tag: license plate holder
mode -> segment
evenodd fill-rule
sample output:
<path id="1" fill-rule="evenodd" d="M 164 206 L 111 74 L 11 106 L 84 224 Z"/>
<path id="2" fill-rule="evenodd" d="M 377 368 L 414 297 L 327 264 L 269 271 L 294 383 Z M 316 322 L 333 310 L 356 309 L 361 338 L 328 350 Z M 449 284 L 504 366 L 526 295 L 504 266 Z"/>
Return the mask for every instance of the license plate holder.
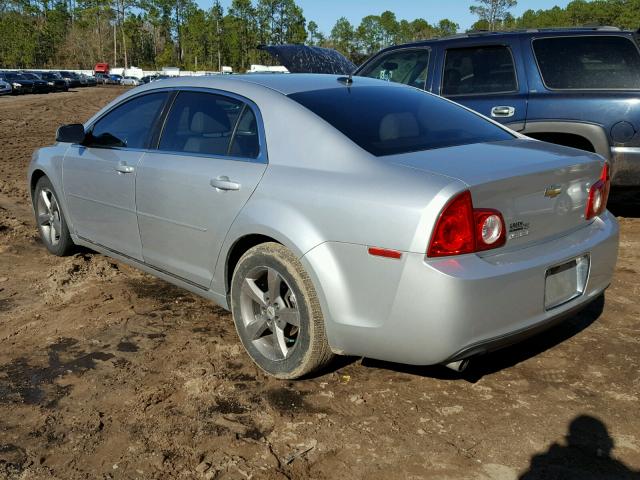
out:
<path id="1" fill-rule="evenodd" d="M 550 310 L 558 307 L 580 296 L 584 293 L 588 277 L 590 262 L 590 256 L 586 254 L 563 263 L 547 269 L 545 277 L 545 310 Z"/>

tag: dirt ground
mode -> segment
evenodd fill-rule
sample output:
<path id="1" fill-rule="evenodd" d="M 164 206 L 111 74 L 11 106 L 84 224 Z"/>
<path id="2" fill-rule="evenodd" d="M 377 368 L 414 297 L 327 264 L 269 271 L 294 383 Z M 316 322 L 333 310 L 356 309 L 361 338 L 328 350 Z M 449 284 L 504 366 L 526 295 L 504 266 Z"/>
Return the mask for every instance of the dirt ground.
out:
<path id="1" fill-rule="evenodd" d="M 200 298 L 88 250 L 66 259 L 49 256 L 37 238 L 26 189 L 26 167 L 35 148 L 52 143 L 57 125 L 84 120 L 123 90 L 101 87 L 66 93 L 0 98 L 0 478 L 19 479 L 122 479 L 137 478 L 296 479 L 300 478 L 433 479 L 640 479 L 640 195 L 633 192 L 618 193 L 612 207 L 621 224 L 620 256 L 614 281 L 604 300 L 559 326 L 522 344 L 477 360 L 463 375 L 438 367 L 418 368 L 346 357 L 317 378 L 288 383 L 268 378 L 250 363 L 237 339 L 230 314 Z"/>

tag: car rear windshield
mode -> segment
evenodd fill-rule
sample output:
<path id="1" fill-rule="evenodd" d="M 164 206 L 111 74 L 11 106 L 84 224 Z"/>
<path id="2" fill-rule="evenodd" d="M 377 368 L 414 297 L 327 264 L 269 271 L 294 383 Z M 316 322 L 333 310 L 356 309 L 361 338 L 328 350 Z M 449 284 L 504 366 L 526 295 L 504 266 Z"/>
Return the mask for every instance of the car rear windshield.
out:
<path id="1" fill-rule="evenodd" d="M 636 44 L 630 39 L 619 36 L 599 36 L 562 37 L 539 39 L 533 40 L 533 48 L 546 86 L 552 89 L 640 89 L 640 55 Z"/>
<path id="2" fill-rule="evenodd" d="M 510 140 L 515 137 L 503 129 L 455 104 L 413 88 L 382 86 L 342 87 L 291 94 L 290 97 L 326 121 L 362 148 L 377 157 L 466 144 Z"/>

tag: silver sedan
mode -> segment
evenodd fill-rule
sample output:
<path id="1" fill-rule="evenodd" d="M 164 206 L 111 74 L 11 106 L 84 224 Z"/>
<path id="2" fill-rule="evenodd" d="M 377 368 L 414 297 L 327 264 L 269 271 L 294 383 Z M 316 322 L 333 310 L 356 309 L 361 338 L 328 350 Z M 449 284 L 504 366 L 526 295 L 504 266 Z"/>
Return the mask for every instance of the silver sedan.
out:
<path id="1" fill-rule="evenodd" d="M 137 86 L 141 84 L 140 80 L 136 77 L 130 76 L 125 76 L 120 80 L 120 84 L 124 86 Z"/>
<path id="2" fill-rule="evenodd" d="M 280 378 L 298 378 L 323 366 L 336 354 L 356 355 L 412 364 L 445 364 L 461 370 L 468 359 L 516 341 L 552 325 L 600 296 L 610 283 L 617 255 L 618 225 L 606 209 L 609 186 L 608 165 L 595 154 L 527 139 L 461 106 L 425 92 L 372 79 L 300 74 L 170 79 L 145 85 L 121 96 L 84 123 L 59 128 L 56 144 L 36 151 L 28 174 L 39 233 L 51 254 L 66 255 L 79 244 L 132 265 L 230 309 L 241 341 L 250 356 L 262 369 Z"/>

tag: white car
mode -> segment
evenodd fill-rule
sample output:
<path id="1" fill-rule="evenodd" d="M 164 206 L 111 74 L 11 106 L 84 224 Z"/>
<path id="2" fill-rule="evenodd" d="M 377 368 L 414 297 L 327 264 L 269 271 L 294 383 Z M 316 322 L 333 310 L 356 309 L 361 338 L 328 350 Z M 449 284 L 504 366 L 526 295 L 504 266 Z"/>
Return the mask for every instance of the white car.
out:
<path id="1" fill-rule="evenodd" d="M 11 84 L 10 84 L 5 81 L 0 79 L 0 95 L 12 94 L 12 88 Z"/>
<path id="2" fill-rule="evenodd" d="M 121 85 L 132 86 L 137 86 L 141 84 L 140 80 L 138 78 L 130 76 L 127 76 L 121 79 Z"/>

